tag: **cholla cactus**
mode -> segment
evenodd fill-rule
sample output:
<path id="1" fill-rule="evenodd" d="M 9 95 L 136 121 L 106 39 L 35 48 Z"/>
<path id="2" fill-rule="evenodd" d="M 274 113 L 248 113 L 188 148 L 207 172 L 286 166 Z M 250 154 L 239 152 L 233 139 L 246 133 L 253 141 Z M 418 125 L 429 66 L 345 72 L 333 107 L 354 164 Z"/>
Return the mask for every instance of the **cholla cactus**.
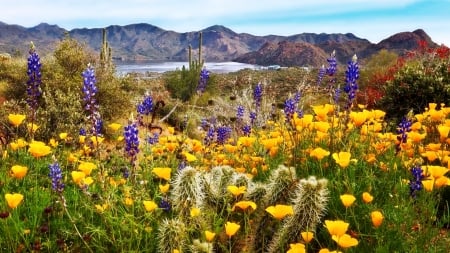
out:
<path id="1" fill-rule="evenodd" d="M 176 250 L 183 251 L 182 249 L 186 246 L 186 242 L 187 230 L 184 223 L 178 218 L 172 219 L 164 219 L 159 228 L 157 236 L 158 242 L 158 252 L 165 253 L 172 253 Z"/>
<path id="2" fill-rule="evenodd" d="M 189 250 L 190 248 L 190 252 L 201 253 L 213 253 L 213 246 L 211 243 L 205 242 L 199 242 L 201 241 L 197 239 L 193 241 L 192 245 L 190 245 Z"/>
<path id="3" fill-rule="evenodd" d="M 206 200 L 205 201 L 208 205 L 217 207 L 221 203 L 223 204 L 225 196 L 227 196 L 227 186 L 232 184 L 231 180 L 236 170 L 228 166 L 218 166 L 211 169 L 209 173 L 205 174 L 203 181 L 204 188 Z"/>
<path id="4" fill-rule="evenodd" d="M 291 167 L 289 168 L 281 164 L 277 169 L 274 170 L 269 178 L 269 182 L 267 185 L 263 185 L 266 189 L 267 192 L 263 200 L 263 204 L 261 206 L 265 207 L 278 204 L 288 204 L 291 194 L 297 183 L 295 169 Z M 268 244 L 275 233 L 277 228 L 277 221 L 262 208 L 257 210 L 258 214 L 254 215 L 260 219 L 255 222 L 256 226 L 255 231 L 255 236 L 253 239 L 253 247 L 255 252 L 261 252 Z M 255 194 L 257 188 L 255 188 Z"/>
<path id="5" fill-rule="evenodd" d="M 287 203 L 288 199 L 290 198 L 289 193 L 293 191 L 289 189 L 294 187 L 297 180 L 296 175 L 295 168 L 291 167 L 289 168 L 281 164 L 278 168 L 273 171 L 269 179 L 268 187 L 268 192 L 265 199 L 265 203 L 267 206 L 284 203 Z"/>
<path id="6" fill-rule="evenodd" d="M 199 171 L 194 168 L 188 166 L 182 170 L 178 171 L 172 184 L 173 188 L 171 198 L 173 205 L 174 210 L 179 212 L 182 217 L 189 217 L 189 210 L 193 207 L 199 208 L 204 205 L 204 199 L 205 195 L 203 189 L 203 183 L 201 175 Z"/>
<path id="7" fill-rule="evenodd" d="M 300 236 L 302 231 L 314 231 L 325 211 L 328 198 L 327 179 L 322 179 L 318 180 L 314 177 L 310 177 L 308 180 L 304 179 L 301 179 L 294 193 L 294 197 L 292 201 L 294 213 L 292 216 L 288 216 L 283 222 L 281 227 L 274 236 L 267 252 L 280 252 L 284 249 L 288 248 L 289 243 L 296 242 Z"/>

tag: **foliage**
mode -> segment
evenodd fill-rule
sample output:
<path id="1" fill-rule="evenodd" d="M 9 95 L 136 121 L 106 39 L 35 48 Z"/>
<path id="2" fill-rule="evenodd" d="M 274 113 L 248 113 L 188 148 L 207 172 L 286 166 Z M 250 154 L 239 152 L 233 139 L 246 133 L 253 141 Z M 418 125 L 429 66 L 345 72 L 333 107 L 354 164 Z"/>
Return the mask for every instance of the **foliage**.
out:
<path id="1" fill-rule="evenodd" d="M 450 50 L 444 46 L 436 48 L 428 48 L 424 45 L 418 50 L 409 55 L 405 62 L 400 65 L 398 69 L 390 80 L 386 80 L 386 84 L 382 86 L 383 97 L 376 103 L 376 107 L 385 109 L 388 117 L 398 121 L 402 117 L 412 110 L 415 113 L 423 112 L 427 105 L 432 102 L 448 104 L 450 101 Z"/>

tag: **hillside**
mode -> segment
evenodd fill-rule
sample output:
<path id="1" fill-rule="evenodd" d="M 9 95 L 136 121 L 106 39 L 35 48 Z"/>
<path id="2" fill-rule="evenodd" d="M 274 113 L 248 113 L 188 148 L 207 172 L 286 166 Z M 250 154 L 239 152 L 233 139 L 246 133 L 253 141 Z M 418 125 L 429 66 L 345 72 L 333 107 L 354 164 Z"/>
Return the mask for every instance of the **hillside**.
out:
<path id="1" fill-rule="evenodd" d="M 265 36 L 257 36 L 246 33 L 237 33 L 226 27 L 215 25 L 201 30 L 203 37 L 203 55 L 206 61 L 237 61 L 247 63 L 255 63 L 265 65 L 278 64 L 284 66 L 317 66 L 331 51 L 336 50 L 338 62 L 345 63 L 354 53 L 364 58 L 369 56 L 384 48 L 401 54 L 416 47 L 419 40 L 426 40 L 431 46 L 435 45 L 430 37 L 421 29 L 411 32 L 404 32 L 393 35 L 377 44 L 372 43 L 366 39 L 360 38 L 350 33 L 345 34 L 305 33 L 288 36 L 269 35 Z M 116 60 L 131 61 L 139 60 L 148 61 L 186 61 L 188 57 L 188 46 L 192 46 L 194 56 L 198 47 L 198 31 L 180 33 L 166 30 L 149 24 L 142 23 L 122 26 L 114 25 L 106 27 L 108 43 L 112 49 L 113 56 Z M 68 31 L 55 25 L 43 23 L 30 28 L 0 22 L 0 52 L 16 55 L 26 55 L 30 41 L 34 42 L 40 53 L 44 55 L 53 51 L 57 43 L 67 34 L 96 51 L 100 49 L 102 37 L 102 28 L 86 29 L 88 28 L 75 29 Z"/>

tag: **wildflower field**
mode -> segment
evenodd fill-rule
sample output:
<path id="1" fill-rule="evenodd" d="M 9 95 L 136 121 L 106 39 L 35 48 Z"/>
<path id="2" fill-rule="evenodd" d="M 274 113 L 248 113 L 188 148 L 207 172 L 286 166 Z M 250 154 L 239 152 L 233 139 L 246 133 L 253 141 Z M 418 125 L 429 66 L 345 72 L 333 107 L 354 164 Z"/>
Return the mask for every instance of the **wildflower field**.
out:
<path id="1" fill-rule="evenodd" d="M 277 96 L 268 96 L 269 85 L 262 81 L 257 81 L 229 98 L 220 98 L 225 104 L 213 105 L 215 98 L 207 87 L 214 76 L 204 68 L 191 66 L 196 85 L 187 101 L 171 103 L 153 86 L 126 98 L 132 105 L 126 109 L 126 116 L 104 118 L 104 114 L 122 111 L 127 104 L 110 102 L 113 96 L 102 96 L 101 84 L 111 90 L 116 77 L 105 76 L 111 66 L 104 56 L 84 65 L 82 71 L 67 74 L 72 82 L 59 83 L 65 90 L 50 89 L 51 78 L 65 78 L 42 63 L 36 49 L 32 45 L 27 62 L 14 69 L 24 69 L 9 75 L 0 67 L 0 83 L 17 92 L 3 92 L 4 101 L 0 122 L 1 143 L 0 184 L 0 252 L 9 252 L 340 252 L 450 252 L 449 226 L 450 108 L 443 92 L 423 98 L 420 91 L 410 91 L 416 97 L 395 100 L 388 108 L 382 97 L 396 89 L 412 88 L 419 75 L 438 80 L 450 91 L 450 53 L 431 49 L 378 74 L 392 73 L 384 82 L 386 86 L 359 86 L 360 66 L 356 56 L 345 66 L 338 67 L 333 53 L 328 60 L 327 66 L 317 69 L 318 80 L 306 85 L 294 84 L 291 92 Z M 13 79 L 22 74 L 26 80 L 25 88 L 11 88 Z M 360 103 L 362 96 L 378 94 L 381 102 Z M 177 126 L 168 124 L 166 119 L 176 114 L 181 118 Z M 53 98 L 68 97 L 67 103 L 49 103 L 48 94 Z M 407 112 L 400 115 L 388 114 L 395 106 L 401 106 Z M 307 95 L 316 97 L 315 103 L 304 99 Z M 121 88 L 126 90 L 128 80 L 121 80 Z M 53 110 L 62 115 L 53 119 Z M 223 116 L 224 111 L 231 111 L 233 115 Z M 423 104 L 417 107 L 408 104 L 418 104 L 419 98 Z M 445 75 L 437 76 L 438 68 Z M 1 62 L 1 67 L 13 63 Z M 16 94 L 13 99 L 6 94 Z M 406 81 L 400 77 L 412 77 Z"/>

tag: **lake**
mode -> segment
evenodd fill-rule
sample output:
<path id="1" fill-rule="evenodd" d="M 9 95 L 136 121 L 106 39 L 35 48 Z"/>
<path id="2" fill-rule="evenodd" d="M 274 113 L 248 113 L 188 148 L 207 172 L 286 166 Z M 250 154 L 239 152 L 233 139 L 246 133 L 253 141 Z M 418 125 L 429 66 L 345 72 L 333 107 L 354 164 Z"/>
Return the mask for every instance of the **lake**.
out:
<path id="1" fill-rule="evenodd" d="M 180 69 L 184 66 L 188 66 L 188 62 L 136 62 L 128 63 L 116 62 L 116 70 L 119 75 L 123 75 L 132 72 L 142 73 L 151 72 L 161 73 L 175 70 Z M 248 68 L 254 70 L 261 69 L 261 66 L 257 65 L 249 64 L 234 62 L 206 62 L 205 66 L 210 72 L 217 73 L 226 73 L 233 72 Z"/>

